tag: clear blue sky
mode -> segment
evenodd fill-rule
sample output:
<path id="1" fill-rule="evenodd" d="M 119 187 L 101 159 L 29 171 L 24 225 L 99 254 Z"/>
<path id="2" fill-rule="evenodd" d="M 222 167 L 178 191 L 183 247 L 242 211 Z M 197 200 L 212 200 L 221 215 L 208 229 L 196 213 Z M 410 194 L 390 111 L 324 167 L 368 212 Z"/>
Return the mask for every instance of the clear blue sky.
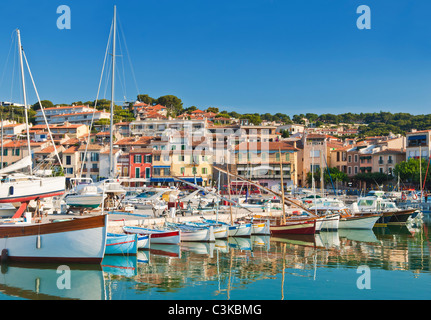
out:
<path id="1" fill-rule="evenodd" d="M 0 36 L 0 78 L 7 58 L 14 28 L 21 28 L 23 42 L 41 97 L 57 103 L 68 103 L 95 99 L 113 12 L 113 5 L 117 4 L 119 20 L 123 30 L 139 88 L 129 76 L 125 92 L 128 99 L 134 99 L 138 93 L 147 93 L 154 98 L 171 93 L 182 99 L 185 107 L 194 105 L 200 108 L 214 107 L 244 113 L 285 113 L 290 115 L 311 112 L 317 113 L 370 112 L 388 111 L 418 114 L 429 113 L 431 102 L 431 1 L 347 0 L 149 0 L 94 1 L 70 0 L 54 1 L 15 0 L 0 2 L 1 21 Z M 356 8 L 363 3 L 371 8 L 372 30 L 358 30 Z M 57 7 L 64 4 L 71 7 L 72 30 L 57 30 Z M 0 100 L 10 100 L 11 70 L 0 84 Z M 124 92 L 118 83 L 116 95 L 116 103 L 122 103 Z M 125 54 L 125 71 L 130 74 L 130 67 Z M 36 100 L 34 95 L 30 95 L 30 102 Z M 110 98 L 109 89 L 105 98 Z"/>

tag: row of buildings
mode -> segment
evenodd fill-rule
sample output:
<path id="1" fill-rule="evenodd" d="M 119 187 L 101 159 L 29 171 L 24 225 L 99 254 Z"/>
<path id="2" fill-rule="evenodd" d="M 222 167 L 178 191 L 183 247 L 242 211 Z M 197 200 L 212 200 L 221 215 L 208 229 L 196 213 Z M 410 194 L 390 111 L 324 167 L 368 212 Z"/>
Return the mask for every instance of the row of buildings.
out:
<path id="1" fill-rule="evenodd" d="M 227 122 L 215 121 L 215 115 L 196 111 L 188 117 L 169 118 L 165 113 L 166 109 L 161 106 L 142 106 L 135 107 L 136 121 L 115 123 L 113 130 L 113 151 L 110 150 L 110 127 L 102 126 L 90 131 L 89 125 L 93 116 L 106 117 L 106 113 L 84 106 L 75 106 L 45 109 L 49 127 L 39 121 L 30 130 L 32 156 L 35 168 L 46 169 L 47 164 L 62 165 L 65 178 L 87 177 L 97 180 L 108 178 L 111 163 L 115 177 L 132 186 L 174 183 L 173 176 L 206 186 L 226 182 L 217 169 L 221 168 L 270 188 L 279 188 L 282 176 L 286 189 L 295 186 L 307 186 L 307 173 L 334 166 L 352 178 L 360 173 L 377 172 L 392 174 L 396 164 L 411 158 L 429 157 L 431 130 L 410 132 L 406 136 L 370 137 L 365 140 L 344 139 L 293 125 L 289 127 L 251 125 L 234 119 L 223 119 Z M 1 165 L 4 167 L 17 161 L 28 154 L 27 140 L 22 136 L 27 126 L 20 124 L 3 122 L 2 128 Z M 291 130 L 292 135 L 288 138 L 282 138 L 282 130 Z M 243 183 L 233 180 L 233 186 L 243 187 Z M 54 147 L 49 136 L 49 131 L 53 136 Z"/>

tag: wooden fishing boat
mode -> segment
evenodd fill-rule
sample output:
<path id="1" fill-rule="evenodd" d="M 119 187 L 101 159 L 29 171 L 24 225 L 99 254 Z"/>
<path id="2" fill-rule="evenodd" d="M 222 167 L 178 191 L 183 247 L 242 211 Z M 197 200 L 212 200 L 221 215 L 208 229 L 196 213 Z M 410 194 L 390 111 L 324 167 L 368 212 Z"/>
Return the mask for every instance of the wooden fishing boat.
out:
<path id="1" fill-rule="evenodd" d="M 212 226 L 206 227 L 199 227 L 187 225 L 179 223 L 174 223 L 166 222 L 165 225 L 169 228 L 176 230 L 180 229 L 181 233 L 181 241 L 186 242 L 214 242 L 215 238 Z"/>
<path id="2" fill-rule="evenodd" d="M 9 260 L 14 261 L 44 262 L 55 263 L 59 262 L 64 263 L 101 263 L 105 252 L 107 233 L 108 215 L 100 215 L 93 217 L 72 219 L 58 222 L 40 223 L 36 224 L 28 221 L 5 220 L 0 223 L 0 246 L 2 249 L 2 255 Z"/>
<path id="3" fill-rule="evenodd" d="M 108 233 L 107 236 L 106 247 L 105 254 L 110 255 L 118 255 L 129 254 L 136 255 L 138 247 L 137 240 L 138 234 L 118 234 Z"/>
<path id="4" fill-rule="evenodd" d="M 212 223 L 198 222 L 185 222 L 186 225 L 194 226 L 199 227 L 203 227 L 208 228 L 212 226 L 215 239 L 223 239 L 228 237 L 228 227 L 219 223 L 215 223 L 211 224 Z"/>
<path id="5" fill-rule="evenodd" d="M 275 223 L 270 225 L 271 234 L 279 235 L 286 234 L 316 234 L 316 219 L 304 220 L 299 220 L 295 221 L 290 219 L 284 222 L 280 219 L 275 221 Z"/>
<path id="6" fill-rule="evenodd" d="M 252 228 L 252 224 L 250 223 L 239 223 L 229 224 L 224 222 L 213 220 L 207 219 L 203 219 L 204 222 L 209 223 L 216 223 L 221 224 L 227 226 L 228 230 L 228 236 L 250 236 L 251 234 Z"/>
<path id="7" fill-rule="evenodd" d="M 138 234 L 138 250 L 141 249 L 149 249 L 150 247 L 150 235 L 148 235 Z"/>
<path id="8" fill-rule="evenodd" d="M 124 226 L 123 231 L 127 234 L 133 234 L 150 235 L 150 247 L 152 243 L 162 244 L 179 244 L 181 241 L 180 230 L 156 229 L 154 229 L 139 227 Z"/>

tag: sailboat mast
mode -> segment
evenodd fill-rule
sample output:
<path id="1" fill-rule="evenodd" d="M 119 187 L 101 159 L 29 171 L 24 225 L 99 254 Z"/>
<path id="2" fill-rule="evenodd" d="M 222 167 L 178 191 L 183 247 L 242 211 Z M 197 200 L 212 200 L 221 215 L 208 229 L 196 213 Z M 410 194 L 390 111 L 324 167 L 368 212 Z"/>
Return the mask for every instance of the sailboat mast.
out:
<path id="1" fill-rule="evenodd" d="M 287 223 L 286 222 L 285 207 L 285 198 L 284 189 L 283 172 L 283 168 L 282 159 L 281 148 L 279 148 L 280 167 L 280 175 L 281 179 L 280 181 L 281 185 L 281 189 L 282 203 L 282 211 L 283 215 L 282 220 L 283 218 L 283 224 Z"/>
<path id="2" fill-rule="evenodd" d="M 114 6 L 113 30 L 113 44 L 112 63 L 111 96 L 110 120 L 110 158 L 109 162 L 110 166 L 109 173 L 111 179 L 114 175 L 114 171 L 113 164 L 114 166 L 113 155 L 113 121 L 114 109 L 115 101 L 114 103 L 115 89 L 115 77 L 116 55 L 116 6 Z"/>
<path id="3" fill-rule="evenodd" d="M 30 137 L 29 130 L 28 111 L 27 98 L 26 91 L 25 78 L 24 71 L 23 56 L 21 40 L 20 31 L 21 30 L 17 29 L 18 45 L 20 62 L 21 74 L 22 85 L 23 93 L 24 104 L 25 114 L 26 126 L 27 138 L 28 154 L 31 158 L 31 152 Z M 30 166 L 30 173 L 32 176 L 32 166 Z"/>

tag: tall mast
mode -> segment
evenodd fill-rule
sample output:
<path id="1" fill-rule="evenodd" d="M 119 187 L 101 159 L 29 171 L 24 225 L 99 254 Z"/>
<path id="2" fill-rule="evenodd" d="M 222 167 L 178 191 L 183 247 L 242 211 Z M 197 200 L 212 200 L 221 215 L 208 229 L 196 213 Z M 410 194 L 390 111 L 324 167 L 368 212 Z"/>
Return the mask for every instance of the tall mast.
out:
<path id="1" fill-rule="evenodd" d="M 17 29 L 18 44 L 20 63 L 22 84 L 23 94 L 24 103 L 25 115 L 26 124 L 27 138 L 28 154 L 31 158 L 30 134 L 29 133 L 28 109 L 27 100 L 26 90 L 25 79 L 24 70 L 23 57 L 23 53 L 21 41 L 20 31 L 21 30 Z M 32 166 L 30 166 L 30 173 L 32 176 Z"/>
<path id="2" fill-rule="evenodd" d="M 279 148 L 280 167 L 280 175 L 281 179 L 280 181 L 281 185 L 281 189 L 282 203 L 282 209 L 283 217 L 282 217 L 284 225 L 286 223 L 285 204 L 284 184 L 283 177 L 283 166 L 282 159 L 281 148 Z"/>
<path id="3" fill-rule="evenodd" d="M 116 56 L 116 6 L 114 6 L 113 30 L 113 45 L 112 62 L 111 97 L 110 120 L 110 158 L 109 162 L 110 166 L 109 172 L 110 178 L 114 178 L 114 170 L 113 149 L 113 122 L 114 108 L 115 102 L 114 102 L 115 80 L 115 70 L 116 60 L 115 62 Z"/>

